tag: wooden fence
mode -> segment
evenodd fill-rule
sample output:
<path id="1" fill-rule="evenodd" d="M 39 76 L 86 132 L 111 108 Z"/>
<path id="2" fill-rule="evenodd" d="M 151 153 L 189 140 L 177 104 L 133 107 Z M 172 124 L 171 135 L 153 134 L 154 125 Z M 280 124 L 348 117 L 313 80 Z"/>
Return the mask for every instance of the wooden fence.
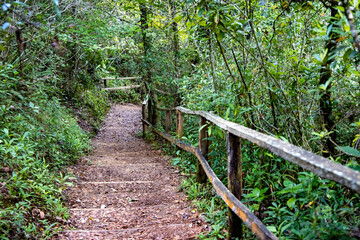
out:
<path id="1" fill-rule="evenodd" d="M 141 79 L 141 77 L 116 77 L 114 78 L 102 78 L 104 85 L 103 91 L 104 90 L 120 90 L 123 88 L 116 88 L 118 89 L 111 88 L 106 87 L 108 86 L 108 80 L 130 80 Z M 135 88 L 131 86 L 125 86 L 129 88 L 124 88 L 126 89 Z M 140 87 L 140 85 L 133 85 L 136 86 Z"/>
<path id="2" fill-rule="evenodd" d="M 102 90 L 108 91 L 121 90 L 132 89 L 136 88 L 140 88 L 143 86 L 141 85 L 132 85 L 128 86 L 117 87 L 109 88 L 102 88 Z"/>
<path id="3" fill-rule="evenodd" d="M 152 120 L 148 118 L 148 98 L 142 103 L 142 113 L 143 131 L 146 132 L 149 128 L 162 137 L 186 151 L 195 155 L 198 159 L 196 178 L 198 182 L 205 183 L 208 178 L 214 187 L 218 195 L 222 198 L 229 208 L 229 233 L 231 237 L 237 237 L 242 238 L 242 221 L 260 239 L 279 239 L 273 234 L 266 227 L 246 206 L 241 203 L 242 187 L 242 173 L 241 142 L 243 138 L 263 148 L 268 150 L 284 159 L 308 170 L 323 178 L 337 182 L 360 194 L 360 173 L 349 168 L 296 146 L 267 135 L 226 120 L 214 114 L 204 111 L 194 111 L 181 107 L 174 109 L 170 109 L 158 108 L 158 110 L 166 111 L 165 126 L 166 132 L 159 131 L 151 124 Z M 207 130 L 208 123 L 214 124 L 227 132 L 228 178 L 228 185 L 227 187 L 220 181 L 211 168 L 208 162 L 207 155 L 210 143 L 207 138 Z M 200 117 L 199 134 L 199 147 L 195 147 L 183 142 L 167 133 L 171 128 L 171 114 L 176 110 L 176 131 L 177 137 L 181 139 L 183 135 L 184 114 L 196 115 Z"/>

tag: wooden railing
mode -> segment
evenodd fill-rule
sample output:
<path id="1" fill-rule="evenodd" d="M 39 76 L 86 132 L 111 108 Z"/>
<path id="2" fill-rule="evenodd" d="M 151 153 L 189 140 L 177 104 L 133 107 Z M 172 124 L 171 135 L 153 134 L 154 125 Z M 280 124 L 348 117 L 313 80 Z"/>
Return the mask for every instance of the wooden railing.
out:
<path id="1" fill-rule="evenodd" d="M 242 174 L 241 141 L 244 139 L 270 151 L 286 160 L 304 168 L 316 174 L 321 177 L 337 182 L 360 194 L 360 173 L 349 168 L 296 146 L 267 135 L 226 120 L 214 114 L 204 111 L 194 111 L 181 107 L 176 107 L 176 132 L 177 138 L 170 135 L 169 133 L 171 125 L 171 113 L 173 109 L 157 109 L 166 111 L 165 132 L 159 131 L 151 124 L 152 120 L 147 118 L 148 98 L 142 103 L 142 116 L 143 128 L 144 134 L 149 128 L 154 132 L 182 149 L 195 155 L 198 159 L 196 178 L 198 182 L 205 183 L 208 178 L 214 187 L 218 195 L 222 198 L 229 208 L 229 233 L 231 237 L 243 238 L 241 223 L 244 222 L 259 239 L 279 239 L 273 234 L 266 227 L 246 206 L 241 203 L 242 187 Z M 209 143 L 207 134 L 208 130 L 208 123 L 214 124 L 227 132 L 228 178 L 228 188 L 220 181 L 211 168 L 207 160 L 207 154 L 209 150 Z M 178 138 L 182 138 L 183 134 L 184 114 L 196 115 L 200 117 L 199 136 L 199 147 L 195 147 L 181 141 Z"/>
<path id="2" fill-rule="evenodd" d="M 141 85 L 126 86 L 124 86 L 128 88 L 115 88 L 117 89 L 113 88 L 108 88 L 108 80 L 130 80 L 141 79 L 141 77 L 116 77 L 114 78 L 102 78 L 104 85 L 103 91 L 104 90 L 115 90 L 128 89 L 141 87 Z M 133 86 L 138 86 L 136 87 Z"/>
<path id="3" fill-rule="evenodd" d="M 117 87 L 109 88 L 103 88 L 101 89 L 107 91 L 122 90 L 130 89 L 139 88 L 143 86 L 141 85 L 130 85 L 128 86 Z"/>

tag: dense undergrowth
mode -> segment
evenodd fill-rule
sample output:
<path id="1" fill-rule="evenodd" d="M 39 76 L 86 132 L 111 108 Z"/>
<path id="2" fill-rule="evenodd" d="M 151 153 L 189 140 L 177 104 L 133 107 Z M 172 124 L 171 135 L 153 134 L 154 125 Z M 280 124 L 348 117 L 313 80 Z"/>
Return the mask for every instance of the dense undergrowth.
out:
<path id="1" fill-rule="evenodd" d="M 109 105 L 106 93 L 91 88 L 78 93 L 70 100 L 62 98 L 62 90 L 54 88 L 50 83 L 38 81 L 25 81 L 20 78 L 17 69 L 9 64 L 0 68 L 0 75 L 2 79 L 0 83 L 0 151 L 1 155 L 0 170 L 0 203 L 2 207 L 0 215 L 0 239 L 47 239 L 57 232 L 66 221 L 69 216 L 62 192 L 67 183 L 68 174 L 66 167 L 72 164 L 91 149 L 90 138 L 100 126 L 101 122 L 107 111 Z"/>
<path id="2" fill-rule="evenodd" d="M 0 150 L 1 154 L 0 169 L 0 204 L 2 208 L 0 214 L 0 239 L 45 239 L 51 236 L 60 223 L 68 218 L 67 208 L 63 201 L 61 192 L 66 183 L 67 175 L 65 167 L 73 163 L 90 149 L 88 135 L 79 126 L 71 111 L 62 106 L 58 98 L 48 94 L 48 86 L 41 83 L 24 83 L 17 75 L 13 66 L 9 65 L 0 69 L 1 80 L 0 85 L 0 130 Z"/>
<path id="3" fill-rule="evenodd" d="M 103 41 L 103 38 L 88 39 L 88 32 L 83 31 L 85 14 L 69 14 L 70 9 L 63 11 L 64 17 L 61 21 L 57 21 L 56 5 L 50 5 L 42 1 L 37 1 L 24 3 L 11 1 L 2 5 L 0 16 L 3 26 L 0 33 L 0 62 L 0 229 L 0 239 L 49 239 L 66 223 L 69 216 L 62 190 L 66 187 L 69 176 L 67 167 L 74 163 L 82 156 L 91 150 L 90 139 L 100 127 L 102 121 L 109 108 L 108 94 L 100 90 L 100 74 L 111 74 L 95 68 L 105 59 L 102 54 L 106 49 L 93 48 L 94 43 Z M 69 27 L 69 22 L 76 22 L 78 28 Z M 89 3 L 80 3 L 79 7 L 87 7 Z"/>

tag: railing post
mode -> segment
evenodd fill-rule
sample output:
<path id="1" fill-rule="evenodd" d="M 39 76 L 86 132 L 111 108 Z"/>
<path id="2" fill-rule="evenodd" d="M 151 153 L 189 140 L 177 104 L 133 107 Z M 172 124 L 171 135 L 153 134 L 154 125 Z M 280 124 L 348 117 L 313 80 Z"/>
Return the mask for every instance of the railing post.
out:
<path id="1" fill-rule="evenodd" d="M 156 122 L 155 110 L 155 106 L 153 100 L 150 95 L 150 97 L 149 98 L 147 110 L 148 110 L 148 119 L 147 119 L 150 123 L 151 124 L 154 126 L 155 126 Z"/>
<path id="2" fill-rule="evenodd" d="M 213 156 L 211 154 L 213 150 L 213 149 L 210 148 L 210 147 L 212 144 L 212 140 L 208 139 L 207 141 L 208 149 L 208 155 L 206 159 L 208 160 L 208 161 L 212 159 Z M 208 130 L 210 126 L 213 128 L 214 128 L 214 124 L 210 122 L 208 122 L 208 128 L 207 126 Z M 207 135 L 208 138 L 211 136 Z M 208 131 L 207 132 L 208 134 Z"/>
<path id="3" fill-rule="evenodd" d="M 108 85 L 107 84 L 107 79 L 105 79 L 103 80 L 104 84 L 104 86 L 106 89 Z"/>
<path id="4" fill-rule="evenodd" d="M 172 111 L 168 110 L 166 111 L 165 122 L 165 130 L 166 132 L 170 132 L 171 130 L 171 115 L 172 117 L 171 112 Z"/>
<path id="5" fill-rule="evenodd" d="M 176 124 L 176 132 L 177 136 L 181 139 L 183 135 L 183 127 L 184 119 L 184 115 L 181 111 L 177 110 L 176 111 L 176 117 L 177 115 Z"/>
<path id="6" fill-rule="evenodd" d="M 146 104 L 143 103 L 142 106 L 142 117 L 145 121 L 146 119 Z M 143 136 L 145 136 L 145 132 L 147 131 L 147 126 L 145 122 L 142 122 L 143 128 Z"/>
<path id="7" fill-rule="evenodd" d="M 228 188 L 234 195 L 236 197 L 241 201 L 242 191 L 242 167 L 241 144 L 241 139 L 231 133 L 227 133 L 227 144 L 228 166 Z M 229 233 L 230 239 L 237 238 L 241 240 L 243 235 L 242 230 L 242 221 L 229 207 Z"/>
<path id="8" fill-rule="evenodd" d="M 208 159 L 208 146 L 209 148 L 208 142 L 208 138 L 207 140 L 208 135 L 208 131 L 207 122 L 205 118 L 204 117 L 200 117 L 200 122 L 199 141 L 199 148 L 202 154 L 205 158 L 207 161 Z M 196 179 L 198 183 L 206 183 L 207 177 L 205 172 L 203 169 L 201 163 L 200 165 L 200 161 L 197 161 L 197 170 Z"/>

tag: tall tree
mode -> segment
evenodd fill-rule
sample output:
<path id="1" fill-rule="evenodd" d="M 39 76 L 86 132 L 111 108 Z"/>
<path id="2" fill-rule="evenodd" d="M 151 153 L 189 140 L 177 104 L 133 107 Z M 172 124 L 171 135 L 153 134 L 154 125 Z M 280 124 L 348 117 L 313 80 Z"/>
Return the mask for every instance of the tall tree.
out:
<path id="1" fill-rule="evenodd" d="M 320 71 L 320 75 L 319 86 L 324 86 L 320 95 L 319 105 L 320 111 L 322 128 L 328 135 L 324 141 L 324 147 L 323 156 L 328 157 L 335 154 L 335 141 L 336 135 L 335 126 L 333 118 L 333 112 L 331 90 L 332 82 L 332 70 L 330 66 L 334 61 L 336 52 L 335 51 L 337 47 L 337 43 L 336 39 L 339 39 L 339 34 L 335 31 L 335 25 L 338 20 L 337 16 L 338 12 L 336 6 L 328 7 L 331 13 L 331 17 L 327 29 L 327 33 L 329 37 L 324 47 L 325 54 Z"/>
<path id="2" fill-rule="evenodd" d="M 148 12 L 147 1 L 141 1 L 139 6 L 140 10 L 140 18 L 142 34 L 143 49 L 143 80 L 145 84 L 147 90 L 150 97 L 149 102 L 149 119 L 151 124 L 155 124 L 157 116 L 156 115 L 156 100 L 152 78 L 151 65 L 152 67 L 151 54 L 151 40 L 149 36 L 149 31 Z"/>

